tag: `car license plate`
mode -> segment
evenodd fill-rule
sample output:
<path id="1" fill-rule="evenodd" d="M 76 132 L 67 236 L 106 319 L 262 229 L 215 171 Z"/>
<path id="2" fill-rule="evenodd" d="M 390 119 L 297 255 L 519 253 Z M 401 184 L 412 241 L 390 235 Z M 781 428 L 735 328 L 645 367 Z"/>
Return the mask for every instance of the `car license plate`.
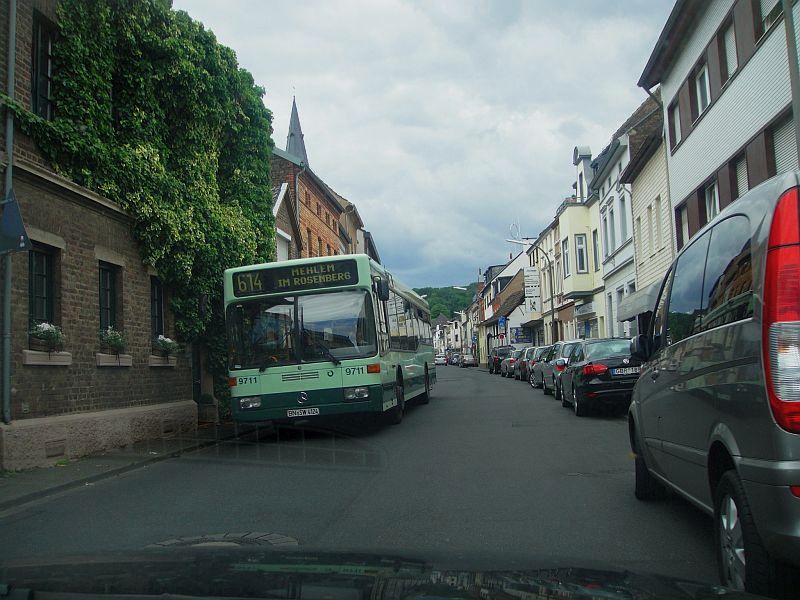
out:
<path id="1" fill-rule="evenodd" d="M 640 374 L 640 367 L 627 367 L 625 368 L 621 368 L 613 369 L 612 372 L 613 375 L 619 375 Z"/>
<path id="2" fill-rule="evenodd" d="M 320 413 L 319 408 L 304 408 L 300 409 L 287 409 L 287 417 L 297 417 L 319 415 Z"/>

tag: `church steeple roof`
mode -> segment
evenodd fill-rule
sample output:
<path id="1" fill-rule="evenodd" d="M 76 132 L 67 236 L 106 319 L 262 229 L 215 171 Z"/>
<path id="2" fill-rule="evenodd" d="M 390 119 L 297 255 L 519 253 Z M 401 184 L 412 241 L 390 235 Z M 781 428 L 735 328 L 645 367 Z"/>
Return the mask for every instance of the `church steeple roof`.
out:
<path id="1" fill-rule="evenodd" d="M 300 124 L 295 98 L 293 97 L 292 109 L 288 133 L 287 137 L 286 152 L 301 159 L 304 164 L 308 166 L 308 160 L 302 130 Z"/>

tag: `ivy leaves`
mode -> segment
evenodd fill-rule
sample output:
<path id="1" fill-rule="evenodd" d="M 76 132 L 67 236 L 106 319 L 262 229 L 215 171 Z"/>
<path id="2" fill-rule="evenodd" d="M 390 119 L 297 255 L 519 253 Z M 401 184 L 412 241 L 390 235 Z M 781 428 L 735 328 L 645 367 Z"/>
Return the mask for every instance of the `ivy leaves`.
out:
<path id="1" fill-rule="evenodd" d="M 59 173 L 119 203 L 134 216 L 133 232 L 141 249 L 142 261 L 155 267 L 171 289 L 178 337 L 185 340 L 201 340 L 213 349 L 210 363 L 224 376 L 224 322 L 221 309 L 222 275 L 225 268 L 271 260 L 274 231 L 270 182 L 272 116 L 262 103 L 263 90 L 254 84 L 251 74 L 239 68 L 234 51 L 218 43 L 213 34 L 185 13 L 173 11 L 165 0 L 61 0 L 58 5 L 59 38 L 54 47 L 53 97 L 55 118 L 49 122 L 36 116 L 17 103 L 5 102 L 18 118 L 20 125 L 37 143 Z M 217 309 L 201 315 L 198 299 L 206 294 Z"/>

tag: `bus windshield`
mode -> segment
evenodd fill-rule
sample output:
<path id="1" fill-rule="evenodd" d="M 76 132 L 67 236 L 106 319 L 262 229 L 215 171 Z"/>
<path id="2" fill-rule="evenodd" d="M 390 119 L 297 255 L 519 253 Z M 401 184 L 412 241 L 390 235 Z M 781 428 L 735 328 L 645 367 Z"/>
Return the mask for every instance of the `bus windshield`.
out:
<path id="1" fill-rule="evenodd" d="M 249 300 L 229 306 L 230 369 L 249 369 L 301 363 L 371 357 L 377 354 L 376 330 L 369 293 L 360 289 L 336 292 Z"/>

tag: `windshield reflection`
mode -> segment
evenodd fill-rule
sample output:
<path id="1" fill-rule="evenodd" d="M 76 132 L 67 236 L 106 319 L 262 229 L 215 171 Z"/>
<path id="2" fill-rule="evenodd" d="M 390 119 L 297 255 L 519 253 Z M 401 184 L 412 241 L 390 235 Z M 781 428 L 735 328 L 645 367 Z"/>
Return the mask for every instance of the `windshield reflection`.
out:
<path id="1" fill-rule="evenodd" d="M 251 300 L 229 307 L 230 366 L 232 370 L 270 367 L 305 362 L 313 362 L 371 357 L 377 353 L 375 325 L 371 301 L 367 292 L 360 290 Z"/>

